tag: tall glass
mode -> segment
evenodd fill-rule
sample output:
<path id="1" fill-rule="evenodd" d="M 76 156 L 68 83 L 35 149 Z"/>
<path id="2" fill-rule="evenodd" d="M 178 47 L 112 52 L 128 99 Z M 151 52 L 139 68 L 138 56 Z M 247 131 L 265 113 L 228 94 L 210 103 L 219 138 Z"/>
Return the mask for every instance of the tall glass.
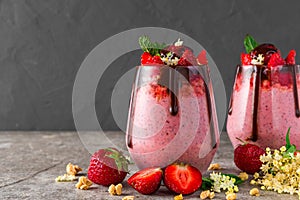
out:
<path id="1" fill-rule="evenodd" d="M 198 168 L 200 171 L 205 172 L 210 164 L 219 145 L 219 133 L 212 87 L 207 66 L 194 66 L 186 67 L 180 66 L 173 68 L 166 66 L 137 66 L 135 80 L 133 86 L 127 127 L 126 142 L 130 154 L 135 163 L 139 168 L 154 167 L 164 167 L 174 162 L 181 162 L 188 163 Z"/>
<path id="2" fill-rule="evenodd" d="M 290 139 L 293 144 L 300 146 L 300 139 L 299 135 L 300 125 L 299 97 L 300 91 L 300 78 L 299 65 L 287 65 L 270 68 L 263 66 L 248 65 L 250 66 L 237 66 L 236 76 L 230 103 L 227 124 L 227 131 L 234 147 L 240 143 L 237 138 L 256 144 L 263 148 L 269 147 L 272 148 L 279 148 L 285 144 L 285 138 L 288 128 L 291 127 Z"/>

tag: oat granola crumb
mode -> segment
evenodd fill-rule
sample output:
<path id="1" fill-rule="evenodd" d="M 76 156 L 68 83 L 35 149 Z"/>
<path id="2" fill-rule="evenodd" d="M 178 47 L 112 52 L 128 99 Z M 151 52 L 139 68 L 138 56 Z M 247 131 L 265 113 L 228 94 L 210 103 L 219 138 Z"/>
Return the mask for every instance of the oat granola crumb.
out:
<path id="1" fill-rule="evenodd" d="M 81 169 L 78 165 L 72 165 L 74 164 L 70 163 L 66 166 L 66 170 L 67 174 L 71 175 L 75 175 L 79 172 L 82 171 L 82 167 Z"/>
<path id="2" fill-rule="evenodd" d="M 226 196 L 226 200 L 235 200 L 237 197 L 236 193 L 227 193 Z"/>
<path id="3" fill-rule="evenodd" d="M 220 164 L 218 163 L 213 163 L 215 164 L 211 164 L 208 169 L 209 170 L 220 170 L 221 168 Z"/>
<path id="4" fill-rule="evenodd" d="M 206 191 L 202 191 L 200 195 L 200 199 L 205 200 L 203 199 L 207 199 L 210 195 L 210 191 L 208 190 L 204 190 Z"/>
<path id="5" fill-rule="evenodd" d="M 259 192 L 258 188 L 252 188 L 249 193 L 250 193 L 251 196 L 260 196 L 260 192 Z"/>
<path id="6" fill-rule="evenodd" d="M 121 199 L 123 200 L 134 200 L 134 196 L 126 196 Z"/>
<path id="7" fill-rule="evenodd" d="M 115 195 L 116 193 L 116 189 L 114 184 L 111 184 L 108 189 L 109 194 L 111 195 Z"/>
<path id="8" fill-rule="evenodd" d="M 121 195 L 122 193 L 122 187 L 123 187 L 121 183 L 120 183 L 116 185 L 115 188 L 115 192 L 117 195 Z"/>
<path id="9" fill-rule="evenodd" d="M 174 196 L 174 200 L 183 200 L 183 197 L 181 193 L 180 195 Z"/>
<path id="10" fill-rule="evenodd" d="M 63 176 L 59 176 L 54 180 L 57 182 L 67 182 L 76 181 L 78 178 L 75 177 L 75 175 L 64 174 Z"/>
<path id="11" fill-rule="evenodd" d="M 215 193 L 214 192 L 210 192 L 209 198 L 212 199 L 215 197 Z"/>
<path id="12" fill-rule="evenodd" d="M 83 176 L 79 178 L 78 183 L 74 186 L 78 189 L 86 190 L 92 185 L 92 181 L 91 181 L 87 178 Z"/>
<path id="13" fill-rule="evenodd" d="M 248 180 L 249 177 L 247 173 L 246 172 L 242 172 L 237 176 L 243 181 Z"/>

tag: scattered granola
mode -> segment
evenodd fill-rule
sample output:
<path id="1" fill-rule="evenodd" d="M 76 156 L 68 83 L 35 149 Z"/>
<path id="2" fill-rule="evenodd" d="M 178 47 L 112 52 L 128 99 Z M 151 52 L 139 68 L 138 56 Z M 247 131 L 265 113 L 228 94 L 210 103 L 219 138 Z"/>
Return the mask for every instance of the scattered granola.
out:
<path id="1" fill-rule="evenodd" d="M 200 199 L 204 200 L 205 199 L 210 198 L 208 199 L 213 199 L 215 197 L 215 193 L 210 191 L 211 190 L 204 190 L 206 191 L 202 191 L 200 195 Z"/>
<path id="2" fill-rule="evenodd" d="M 207 169 L 210 170 L 220 170 L 221 168 L 220 164 L 218 163 L 213 163 L 215 164 L 210 164 L 209 168 Z"/>
<path id="3" fill-rule="evenodd" d="M 121 199 L 123 200 L 134 200 L 134 196 L 126 196 Z"/>
<path id="4" fill-rule="evenodd" d="M 248 180 L 249 177 L 247 173 L 246 172 L 242 172 L 237 176 L 243 181 Z"/>
<path id="5" fill-rule="evenodd" d="M 183 200 L 183 197 L 181 193 L 180 195 L 174 196 L 174 200 Z"/>
<path id="6" fill-rule="evenodd" d="M 74 164 L 70 163 L 66 166 L 66 170 L 67 174 L 71 175 L 75 175 L 79 172 L 82 171 L 82 167 L 81 169 L 78 165 L 72 165 Z"/>
<path id="7" fill-rule="evenodd" d="M 54 180 L 57 182 L 67 182 L 76 181 L 78 178 L 74 175 L 64 174 L 63 176 L 59 176 Z"/>
<path id="8" fill-rule="evenodd" d="M 230 193 L 226 193 L 226 200 L 235 200 L 237 197 L 236 193 L 234 193 L 228 192 Z"/>
<path id="9" fill-rule="evenodd" d="M 86 190 L 92 185 L 92 181 L 91 181 L 85 177 L 83 176 L 81 176 L 78 181 L 78 183 L 74 186 L 78 189 Z"/>
<path id="10" fill-rule="evenodd" d="M 113 184 L 110 185 L 108 189 L 109 194 L 112 195 L 121 195 L 122 193 L 122 187 L 123 187 L 121 183 L 117 184 L 116 186 Z"/>
<path id="11" fill-rule="evenodd" d="M 260 196 L 260 192 L 259 192 L 258 188 L 252 188 L 249 193 L 251 196 Z"/>

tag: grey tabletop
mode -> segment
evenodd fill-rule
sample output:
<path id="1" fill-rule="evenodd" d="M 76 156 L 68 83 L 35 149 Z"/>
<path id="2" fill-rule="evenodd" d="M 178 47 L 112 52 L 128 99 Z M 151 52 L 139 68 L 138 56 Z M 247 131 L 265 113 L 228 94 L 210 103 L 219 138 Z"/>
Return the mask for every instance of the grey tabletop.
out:
<path id="1" fill-rule="evenodd" d="M 107 191 L 107 187 L 100 186 L 95 184 L 88 190 L 80 190 L 75 188 L 76 182 L 56 183 L 55 178 L 59 175 L 64 175 L 66 165 L 70 162 L 78 165 L 84 169 L 82 175 L 86 173 L 89 163 L 90 155 L 89 151 L 97 148 L 97 141 L 94 141 L 94 148 L 86 148 L 86 139 L 79 137 L 78 132 L 0 132 L 0 199 L 98 199 L 109 200 L 111 199 L 120 200 L 127 195 L 134 195 L 136 199 L 165 199 L 173 200 L 174 194 L 170 193 L 163 185 L 156 194 L 144 196 L 140 194 L 127 185 L 126 180 L 123 183 L 123 192 L 121 196 L 111 196 Z M 221 133 L 221 143 L 213 162 L 221 164 L 222 172 L 238 174 L 240 172 L 235 166 L 233 162 L 233 149 L 226 133 Z M 254 187 L 247 181 L 238 187 L 240 190 L 237 195 L 238 199 L 263 199 L 267 200 L 276 199 L 298 199 L 297 195 L 279 194 L 269 191 L 260 191 L 261 196 L 255 197 L 249 195 L 249 190 Z M 120 132 L 108 132 L 109 137 L 117 146 L 124 147 L 124 133 Z M 199 199 L 200 190 L 191 195 L 184 196 L 184 199 Z M 225 199 L 225 195 L 223 191 L 222 193 L 217 193 L 215 199 Z M 130 167 L 131 173 L 135 172 L 137 169 L 133 163 Z M 83 135 L 93 134 L 91 131 Z"/>

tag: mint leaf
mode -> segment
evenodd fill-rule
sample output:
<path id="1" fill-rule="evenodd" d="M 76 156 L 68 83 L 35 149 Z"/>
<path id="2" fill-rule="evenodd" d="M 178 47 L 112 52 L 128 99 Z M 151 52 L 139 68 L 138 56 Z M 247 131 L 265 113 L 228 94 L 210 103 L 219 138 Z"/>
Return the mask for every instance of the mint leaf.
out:
<path id="1" fill-rule="evenodd" d="M 291 144 L 289 136 L 290 136 L 290 127 L 289 127 L 287 132 L 286 135 L 286 150 L 287 148 L 286 152 L 283 153 L 283 156 L 286 158 L 295 156 L 294 155 L 294 154 L 297 150 L 295 145 Z"/>
<path id="2" fill-rule="evenodd" d="M 286 149 L 288 149 L 292 146 L 290 142 L 289 135 L 290 137 L 290 127 L 289 127 L 287 132 L 286 135 Z"/>
<path id="3" fill-rule="evenodd" d="M 236 180 L 234 184 L 237 185 L 238 185 L 244 182 L 242 179 L 237 176 L 233 174 L 228 174 L 220 173 L 223 175 L 228 176 L 235 179 Z"/>
<path id="4" fill-rule="evenodd" d="M 202 182 L 201 189 L 204 190 L 210 190 L 211 189 L 213 185 L 213 181 L 209 178 L 202 177 L 204 178 L 202 178 Z"/>
<path id="5" fill-rule="evenodd" d="M 253 37 L 248 34 L 247 34 L 244 40 L 244 44 L 246 52 L 248 53 L 258 46 L 258 44 L 254 39 Z"/>
<path id="6" fill-rule="evenodd" d="M 139 44 L 141 48 L 144 52 L 148 52 L 149 53 L 153 56 L 156 55 L 160 55 L 160 51 L 166 47 L 166 44 L 164 43 L 161 44 L 156 42 L 154 43 L 153 44 L 148 36 L 141 36 L 139 39 Z"/>

